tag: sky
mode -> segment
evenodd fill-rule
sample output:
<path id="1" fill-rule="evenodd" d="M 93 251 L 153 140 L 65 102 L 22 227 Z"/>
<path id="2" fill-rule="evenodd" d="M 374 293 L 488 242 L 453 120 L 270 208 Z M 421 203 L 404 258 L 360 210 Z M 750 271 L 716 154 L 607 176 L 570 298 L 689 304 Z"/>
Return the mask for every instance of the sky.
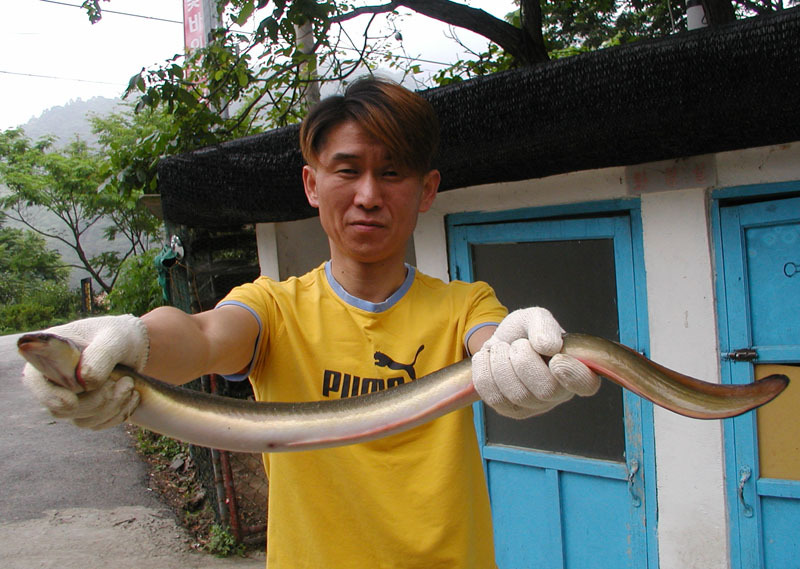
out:
<path id="1" fill-rule="evenodd" d="M 0 129 L 8 129 L 22 124 L 46 110 L 79 99 L 86 100 L 98 96 L 112 98 L 121 96 L 131 76 L 143 69 L 164 61 L 183 51 L 182 0 L 113 0 L 101 3 L 105 15 L 99 23 L 92 25 L 80 5 L 82 0 L 0 0 Z M 399 27 L 406 54 L 434 61 L 454 61 L 458 55 L 458 47 L 446 38 L 447 26 L 421 16 L 403 19 Z M 513 9 L 513 0 L 459 0 L 500 17 Z M 466 31 L 459 31 L 459 39 L 479 50 L 486 41 Z M 380 0 L 372 0 L 369 4 L 381 4 Z"/>

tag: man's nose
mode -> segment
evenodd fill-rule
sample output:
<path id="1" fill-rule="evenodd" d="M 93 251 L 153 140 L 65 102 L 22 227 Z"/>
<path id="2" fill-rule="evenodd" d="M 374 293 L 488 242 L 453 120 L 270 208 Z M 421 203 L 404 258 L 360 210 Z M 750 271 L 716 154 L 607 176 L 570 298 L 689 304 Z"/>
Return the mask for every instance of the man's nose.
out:
<path id="1" fill-rule="evenodd" d="M 382 194 L 380 184 L 376 177 L 370 174 L 365 174 L 358 182 L 354 198 L 355 205 L 368 209 L 382 206 Z"/>

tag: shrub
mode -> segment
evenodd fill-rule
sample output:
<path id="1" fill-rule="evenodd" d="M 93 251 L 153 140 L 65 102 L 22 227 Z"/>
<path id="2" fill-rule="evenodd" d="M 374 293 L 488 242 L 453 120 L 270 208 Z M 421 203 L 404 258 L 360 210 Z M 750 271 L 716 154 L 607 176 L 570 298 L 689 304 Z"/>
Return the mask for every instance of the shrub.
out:
<path id="1" fill-rule="evenodd" d="M 29 302 L 24 303 L 8 305 L 0 307 L 0 333 L 7 334 L 45 328 L 53 321 L 54 311 L 52 307 L 36 304 Z"/>
<path id="2" fill-rule="evenodd" d="M 79 305 L 79 298 L 78 293 L 68 290 L 67 286 L 49 281 L 45 281 L 26 291 L 22 302 L 0 306 L 0 334 L 5 334 L 42 329 L 76 319 Z"/>
<path id="3" fill-rule="evenodd" d="M 210 537 L 206 547 L 208 551 L 218 557 L 228 557 L 232 555 L 244 555 L 245 550 L 245 546 L 236 542 L 236 540 L 227 528 L 218 524 L 213 524 L 210 530 Z"/>
<path id="4" fill-rule="evenodd" d="M 158 250 L 153 249 L 131 257 L 125 261 L 112 291 L 108 296 L 108 300 L 111 312 L 119 314 L 128 313 L 139 316 L 163 304 L 162 290 L 158 282 L 158 277 L 154 262 Z"/>

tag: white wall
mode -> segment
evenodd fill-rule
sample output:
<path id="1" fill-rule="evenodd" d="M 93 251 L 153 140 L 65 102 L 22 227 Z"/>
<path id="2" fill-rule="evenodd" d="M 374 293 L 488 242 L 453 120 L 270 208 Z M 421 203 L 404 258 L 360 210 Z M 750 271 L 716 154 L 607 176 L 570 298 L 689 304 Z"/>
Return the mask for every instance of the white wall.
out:
<path id="1" fill-rule="evenodd" d="M 642 208 L 651 356 L 655 361 L 692 376 L 718 382 L 720 375 L 706 196 L 705 187 L 642 196 Z M 686 418 L 656 407 L 654 411 L 660 555 L 662 568 L 721 569 L 728 566 L 726 512 L 724 492 L 722 422 Z"/>
<path id="2" fill-rule="evenodd" d="M 279 279 L 279 270 L 278 253 L 275 223 L 261 223 L 256 225 L 256 234 L 258 254 L 260 269 L 260 274 L 274 279 Z"/>
<path id="3" fill-rule="evenodd" d="M 256 224 L 256 233 L 261 274 L 277 280 L 285 279 L 291 276 L 299 276 L 314 268 L 329 258 L 329 248 L 327 238 L 319 223 L 319 219 L 317 217 L 290 222 Z"/>

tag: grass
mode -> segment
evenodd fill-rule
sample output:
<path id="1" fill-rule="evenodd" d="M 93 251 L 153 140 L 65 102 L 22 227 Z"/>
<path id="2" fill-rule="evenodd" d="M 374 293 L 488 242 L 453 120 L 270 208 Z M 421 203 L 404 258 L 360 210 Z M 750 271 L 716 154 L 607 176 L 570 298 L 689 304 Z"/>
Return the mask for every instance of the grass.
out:
<path id="1" fill-rule="evenodd" d="M 205 547 L 207 551 L 218 557 L 228 557 L 233 555 L 244 556 L 246 549 L 244 545 L 236 542 L 235 538 L 230 532 L 228 528 L 219 524 L 213 524 L 210 529 L 209 539 Z"/>

